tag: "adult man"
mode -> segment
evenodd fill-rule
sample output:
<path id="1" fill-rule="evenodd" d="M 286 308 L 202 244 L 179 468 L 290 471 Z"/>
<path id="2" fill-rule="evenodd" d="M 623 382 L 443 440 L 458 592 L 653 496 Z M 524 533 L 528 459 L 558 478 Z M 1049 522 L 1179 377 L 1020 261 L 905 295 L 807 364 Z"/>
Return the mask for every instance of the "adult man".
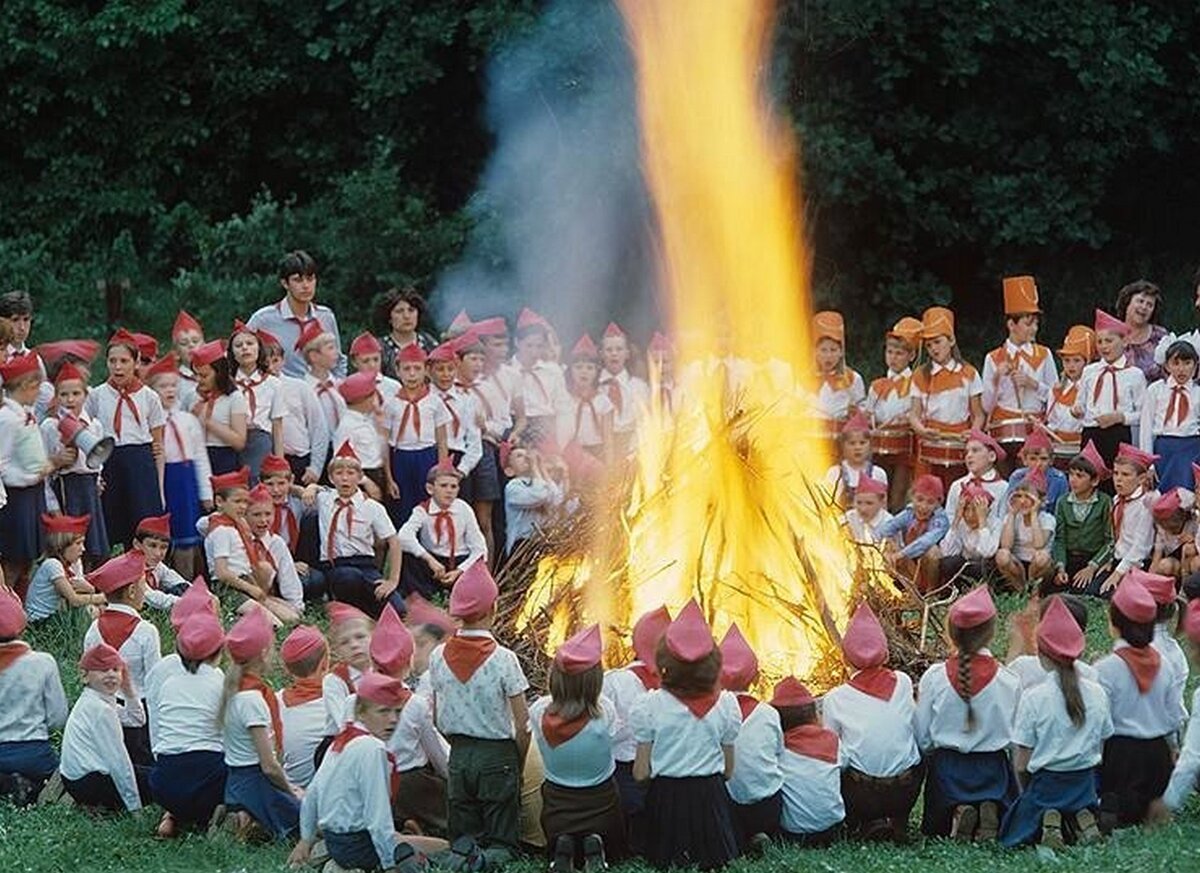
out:
<path id="1" fill-rule="evenodd" d="M 317 281 L 317 266 L 315 260 L 305 251 L 297 250 L 284 255 L 279 264 L 279 281 L 285 292 L 285 297 L 275 304 L 260 308 L 249 318 L 248 325 L 251 329 L 268 331 L 281 341 L 285 355 L 283 371 L 286 375 L 302 378 L 307 370 L 301 351 L 294 346 L 306 324 L 314 319 L 320 322 L 324 330 L 332 334 L 341 348 L 336 316 L 330 308 L 314 303 Z M 341 354 L 334 374 L 344 377 L 346 370 L 346 358 Z"/>

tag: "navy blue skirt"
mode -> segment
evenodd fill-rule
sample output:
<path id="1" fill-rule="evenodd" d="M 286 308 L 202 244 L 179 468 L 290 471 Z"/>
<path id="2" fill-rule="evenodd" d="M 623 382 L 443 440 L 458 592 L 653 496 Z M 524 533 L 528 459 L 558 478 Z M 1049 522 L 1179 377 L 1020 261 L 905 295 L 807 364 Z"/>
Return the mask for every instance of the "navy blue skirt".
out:
<path id="1" fill-rule="evenodd" d="M 262 772 L 258 765 L 228 767 L 224 793 L 224 803 L 230 811 L 245 811 L 262 827 L 277 839 L 288 839 L 298 830 L 300 802 L 292 793 L 282 791 L 273 785 Z"/>
<path id="2" fill-rule="evenodd" d="M 159 755 L 149 777 L 151 792 L 156 802 L 169 812 L 182 824 L 206 824 L 211 818 L 214 810 L 224 800 L 227 771 L 222 751 L 195 751 L 173 755 Z"/>
<path id="3" fill-rule="evenodd" d="M 90 514 L 89 526 L 85 536 L 85 554 L 107 558 L 111 550 L 98 487 L 99 473 L 64 473 L 58 477 L 55 489 L 62 512 L 66 515 L 78 517 Z"/>
<path id="4" fill-rule="evenodd" d="M 426 487 L 426 478 L 431 468 L 437 464 L 438 458 L 436 445 L 424 449 L 412 450 L 391 449 L 390 454 L 392 476 L 400 491 L 399 500 L 388 500 L 388 510 L 394 524 L 398 527 L 408 520 L 414 507 L 428 498 Z"/>
<path id="5" fill-rule="evenodd" d="M 46 513 L 46 500 L 44 483 L 25 487 L 8 487 L 7 492 L 7 503 L 0 511 L 0 553 L 6 560 L 17 564 L 33 562 L 44 553 L 45 536 L 40 517 Z"/>
<path id="6" fill-rule="evenodd" d="M 927 757 L 927 774 L 925 786 L 922 832 L 931 836 L 949 836 L 955 806 L 992 802 L 997 804 L 1002 816 L 1018 795 L 1017 781 L 1006 751 L 966 753 L 938 748 Z"/>
<path id="7" fill-rule="evenodd" d="M 164 514 L 156 464 L 150 443 L 138 444 L 117 446 L 106 463 L 104 473 L 105 488 L 102 499 L 107 530 L 111 542 L 131 548 L 136 525 L 143 519 Z"/>
<path id="8" fill-rule="evenodd" d="M 248 427 L 246 443 L 240 455 L 240 464 L 250 468 L 250 486 L 257 484 L 262 465 L 267 456 L 271 454 L 274 446 L 272 433 L 252 427 Z"/>
<path id="9" fill-rule="evenodd" d="M 1034 773 L 1015 804 L 1010 807 L 1002 822 L 999 838 L 1001 844 L 1009 848 L 1034 843 L 1040 839 L 1043 813 L 1052 810 L 1071 815 L 1098 806 L 1096 769 L 1088 768 L 1074 771 L 1057 771 L 1041 770 Z"/>
<path id="10" fill-rule="evenodd" d="M 197 547 L 203 541 L 196 529 L 196 524 L 202 513 L 200 502 L 199 489 L 194 462 L 189 460 L 165 464 L 164 473 L 164 488 L 167 506 L 167 511 L 171 514 L 170 525 L 172 545 L 177 548 Z"/>
<path id="11" fill-rule="evenodd" d="M 1157 488 L 1161 494 L 1174 487 L 1179 487 L 1194 491 L 1195 485 L 1191 468 L 1191 464 L 1200 460 L 1200 436 L 1187 437 L 1156 436 L 1153 441 L 1153 452 L 1161 457 L 1154 464 L 1158 479 Z"/>
<path id="12" fill-rule="evenodd" d="M 206 447 L 212 475 L 217 476 L 227 474 L 238 470 L 241 466 L 238 452 L 231 447 L 227 446 L 210 445 Z"/>
<path id="13" fill-rule="evenodd" d="M 20 774 L 32 780 L 46 780 L 58 769 L 59 761 L 48 740 L 0 742 L 0 774 Z"/>
<path id="14" fill-rule="evenodd" d="M 730 801 L 722 775 L 715 774 L 710 776 L 677 778 L 655 777 L 650 782 L 646 797 L 645 858 L 652 866 L 661 869 L 696 865 L 703 871 L 723 867 L 738 856 L 738 846 Z"/>

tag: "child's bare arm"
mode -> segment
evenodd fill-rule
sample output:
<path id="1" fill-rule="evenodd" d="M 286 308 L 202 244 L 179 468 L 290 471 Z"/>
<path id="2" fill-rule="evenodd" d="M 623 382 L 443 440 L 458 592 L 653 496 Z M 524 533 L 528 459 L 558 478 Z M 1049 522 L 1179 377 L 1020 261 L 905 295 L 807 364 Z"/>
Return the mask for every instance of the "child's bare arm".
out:
<path id="1" fill-rule="evenodd" d="M 522 768 L 524 765 L 529 746 L 530 738 L 528 720 L 528 706 L 522 693 L 508 697 L 513 720 L 515 737 Z"/>
<path id="2" fill-rule="evenodd" d="M 633 775 L 635 780 L 639 782 L 647 781 L 651 775 L 651 761 L 652 743 L 638 743 L 636 749 L 635 760 L 633 766 Z"/>
<path id="3" fill-rule="evenodd" d="M 259 761 L 260 768 L 266 778 L 276 787 L 285 792 L 295 793 L 295 788 L 289 783 L 276 755 L 268 730 L 263 726 L 251 726 L 249 730 Z"/>

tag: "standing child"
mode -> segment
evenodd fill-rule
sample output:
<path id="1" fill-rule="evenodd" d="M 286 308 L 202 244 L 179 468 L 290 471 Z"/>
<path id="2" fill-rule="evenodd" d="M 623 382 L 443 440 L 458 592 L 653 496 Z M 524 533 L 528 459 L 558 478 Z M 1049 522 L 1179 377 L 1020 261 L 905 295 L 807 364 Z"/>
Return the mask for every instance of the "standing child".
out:
<path id="1" fill-rule="evenodd" d="M 237 389 L 223 343 L 217 339 L 199 347 L 193 354 L 193 364 L 197 377 L 198 399 L 191 410 L 203 426 L 209 464 L 213 475 L 222 475 L 232 472 L 241 466 L 240 457 L 245 448 L 248 430 L 249 409 L 246 397 Z"/>
<path id="2" fill-rule="evenodd" d="M 562 370 L 549 360 L 550 325 L 543 317 L 526 307 L 518 315 L 516 335 L 516 351 L 513 362 L 516 368 L 524 420 L 513 427 L 510 438 L 526 446 L 538 447 L 544 439 L 553 435 L 558 404 L 566 389 Z"/>
<path id="3" fill-rule="evenodd" d="M 1049 433 L 1039 425 L 1031 431 L 1020 451 L 1019 457 L 1023 466 L 1013 471 L 1007 483 L 1007 491 L 1004 498 L 1006 502 L 1016 487 L 1020 485 L 1026 476 L 1035 471 L 1040 471 L 1046 479 L 1045 496 L 1042 507 L 1045 512 L 1054 513 L 1058 500 L 1069 491 L 1066 473 L 1053 466 L 1053 448 Z"/>
<path id="4" fill-rule="evenodd" d="M 923 675 L 919 683 L 916 724 L 918 741 L 926 755 L 927 776 L 922 827 L 924 834 L 978 842 L 996 839 L 1001 818 L 1018 793 L 1007 751 L 1012 741 L 1012 722 L 1019 691 L 1019 680 L 993 657 L 987 647 L 995 633 L 996 609 L 985 584 L 956 601 L 949 611 L 947 629 L 955 654 L 944 662 L 933 664 Z"/>
<path id="5" fill-rule="evenodd" d="M 601 394 L 598 382 L 598 353 L 592 340 L 585 334 L 573 347 L 567 377 L 567 390 L 559 400 L 556 433 L 557 442 L 563 446 L 575 444 L 609 466 L 617 455 L 615 451 L 615 408 L 610 396 L 622 396 L 621 382 L 614 376 L 607 381 L 609 388 L 607 394 Z M 627 431 L 624 439 L 630 438 L 633 432 Z M 622 449 L 628 454 L 628 442 Z"/>
<path id="6" fill-rule="evenodd" d="M 292 682 L 278 693 L 283 740 L 282 765 L 289 782 L 303 788 L 308 786 L 315 774 L 315 752 L 328 734 L 323 693 L 323 686 L 329 659 L 328 645 L 320 630 L 310 625 L 301 625 L 293 629 L 280 648 L 281 661 Z"/>
<path id="7" fill-rule="evenodd" d="M 1190 717 L 1182 747 L 1162 799 L 1167 809 L 1173 812 L 1179 811 L 1197 786 L 1200 773 L 1200 687 L 1193 694 Z M 1193 600 L 1188 605 L 1183 623 L 1184 630 L 1191 644 L 1192 658 L 1194 662 L 1200 661 L 1200 600 Z"/>
<path id="8" fill-rule="evenodd" d="M 471 498 L 470 487 L 473 483 L 473 475 L 482 457 L 482 442 L 479 422 L 483 412 L 478 408 L 476 397 L 467 389 L 457 384 L 460 364 L 457 342 L 449 342 L 436 347 L 429 355 L 430 378 L 433 390 L 441 400 L 450 419 L 446 430 L 447 447 L 450 458 L 462 476 L 461 483 L 464 492 L 463 499 L 469 503 Z"/>
<path id="9" fill-rule="evenodd" d="M 893 517 L 886 507 L 888 489 L 886 485 L 873 477 L 863 477 L 854 493 L 853 506 L 844 515 L 844 524 L 848 530 L 853 541 L 857 543 L 874 543 L 879 541 L 878 530 Z"/>
<path id="10" fill-rule="evenodd" d="M 283 445 L 284 455 L 297 481 L 306 484 L 318 481 L 325 466 L 330 449 L 332 431 L 315 390 L 306 379 L 287 375 L 283 371 L 285 353 L 279 340 L 263 330 L 260 334 L 266 351 L 268 372 L 279 380 L 285 413 L 283 420 Z M 260 468 L 260 482 L 264 474 Z"/>
<path id="11" fill-rule="evenodd" d="M 824 726 L 839 736 L 842 760 L 841 789 L 847 826 L 869 839 L 907 840 L 907 821 L 919 794 L 924 772 L 915 731 L 915 707 L 912 682 L 906 673 L 886 667 L 890 652 L 883 629 L 869 605 L 859 604 L 842 637 L 842 650 L 852 673 L 847 682 L 832 689 L 824 697 L 822 711 Z"/>
<path id="12" fill-rule="evenodd" d="M 224 797 L 226 810 L 235 815 L 239 834 L 247 834 L 253 821 L 276 840 L 288 839 L 299 826 L 300 792 L 287 778 L 279 761 L 283 739 L 278 701 L 272 688 L 262 677 L 267 667 L 273 644 L 272 625 L 265 610 L 253 607 L 231 628 L 226 639 L 226 647 L 232 662 L 227 672 L 218 717 L 223 729 L 225 763 L 228 768 Z"/>
<path id="13" fill-rule="evenodd" d="M 391 477 L 387 470 L 388 462 L 386 455 L 387 444 L 378 420 L 381 398 L 373 372 L 354 373 L 339 385 L 338 391 L 344 402 L 345 408 L 341 415 L 340 422 L 333 434 L 334 446 L 350 445 L 360 460 L 368 491 L 374 499 L 384 501 Z"/>
<path id="14" fill-rule="evenodd" d="M 131 546 L 133 530 L 140 519 L 163 514 L 163 431 L 166 418 L 159 396 L 142 383 L 134 372 L 139 353 L 136 341 L 126 330 L 120 329 L 110 338 L 107 353 L 109 380 L 89 391 L 84 409 L 89 416 L 101 422 L 107 435 L 115 439 L 115 449 L 105 465 L 105 487 L 102 496 L 107 531 L 111 542 Z"/>
<path id="15" fill-rule="evenodd" d="M 471 507 L 457 497 L 462 474 L 448 460 L 429 469 L 426 480 L 427 500 L 413 509 L 411 516 L 399 530 L 397 536 L 403 553 L 400 591 L 403 596 L 416 592 L 427 598 L 433 596 L 439 588 L 451 588 L 464 571 L 477 561 L 487 562 L 486 545 Z"/>
<path id="16" fill-rule="evenodd" d="M 941 505 L 944 495 L 942 481 L 934 475 L 925 474 L 918 477 L 913 485 L 911 503 L 901 512 L 880 526 L 876 534 L 884 543 L 884 556 L 890 569 L 905 574 L 923 591 L 936 588 L 941 557 L 939 545 L 949 531 L 949 520 Z"/>
<path id="17" fill-rule="evenodd" d="M 877 461 L 887 474 L 891 485 L 891 498 L 887 507 L 894 512 L 902 509 L 911 482 L 913 458 L 913 440 L 909 414 L 912 404 L 912 366 L 920 349 L 922 325 L 918 318 L 904 317 L 897 322 L 887 334 L 885 340 L 886 375 L 873 381 L 868 390 L 865 408 L 875 428 L 875 454 Z"/>
<path id="18" fill-rule="evenodd" d="M 1180 580 L 1200 568 L 1196 544 L 1197 524 L 1195 514 L 1195 497 L 1192 491 L 1175 486 L 1155 499 L 1151 505 L 1156 531 L 1150 566 L 1152 572 L 1165 575 Z"/>
<path id="19" fill-rule="evenodd" d="M 586 868 L 602 869 L 606 861 L 622 859 L 626 853 L 626 834 L 618 787 L 614 778 L 613 741 L 619 722 L 614 706 L 600 694 L 603 680 L 601 633 L 598 625 L 593 625 L 572 636 L 558 650 L 549 671 L 549 695 L 541 697 L 530 708 L 530 728 L 541 755 L 546 775 L 541 787 L 542 802 L 541 826 L 553 854 L 552 870 L 572 871 L 578 856 Z"/>
<path id="20" fill-rule="evenodd" d="M 0 408 L 0 482 L 7 493 L 7 502 L 0 506 L 0 569 L 8 583 L 21 596 L 27 589 L 34 561 L 44 552 L 43 533 L 40 520 L 46 509 L 45 479 L 52 470 L 33 412 L 42 380 L 41 362 L 32 352 L 16 356 L 0 366 L 0 381 L 3 385 L 4 400 Z"/>
<path id="21" fill-rule="evenodd" d="M 1111 497 L 1098 490 L 1099 482 L 1110 474 L 1093 442 L 1089 441 L 1080 454 L 1071 460 L 1067 473 L 1069 486 L 1068 494 L 1061 498 L 1055 509 L 1056 535 L 1051 551 L 1057 571 L 1054 583 L 1058 588 L 1070 587 L 1083 590 L 1098 590 L 1100 569 L 1109 563 L 1113 546 L 1113 518 Z"/>
<path id="22" fill-rule="evenodd" d="M 57 663 L 51 654 L 35 651 L 20 638 L 26 626 L 26 616 L 19 599 L 10 589 L 0 585 L 0 697 L 6 704 L 0 711 L 0 797 L 7 796 L 18 807 L 35 801 L 45 781 L 53 775 L 59 765 L 49 740 L 50 731 L 62 727 L 67 716 L 67 704 Z"/>
<path id="23" fill-rule="evenodd" d="M 462 628 L 431 654 L 429 668 L 437 726 L 450 741 L 448 796 L 448 832 L 458 855 L 477 859 L 479 846 L 488 865 L 506 863 L 517 850 L 521 771 L 529 741 L 527 708 L 524 695 L 529 685 L 513 652 L 497 644 L 490 629 L 495 623 L 498 589 L 483 561 L 477 561 L 460 577 L 450 594 L 450 614 L 462 621 Z"/>
<path id="24" fill-rule="evenodd" d="M 1086 644 L 1083 633 L 1060 597 L 1054 596 L 1039 623 L 1037 633 L 1038 655 L 1051 678 L 1024 692 L 1019 703 L 1014 728 L 1014 767 L 1025 788 L 1003 820 L 1000 844 L 1010 847 L 1037 841 L 1051 849 L 1065 849 L 1064 832 L 1075 831 L 1079 844 L 1092 844 L 1101 838 L 1097 823 L 1096 767 L 1101 763 L 1103 745 L 1114 732 L 1107 694 L 1100 684 L 1081 675 L 1075 664 Z"/>
<path id="25" fill-rule="evenodd" d="M 1188 340 L 1171 340 L 1169 334 L 1159 346 L 1167 345 L 1163 356 L 1167 376 L 1148 387 L 1142 400 L 1137 442 L 1142 451 L 1159 456 L 1155 468 L 1158 490 L 1165 492 L 1174 487 L 1193 488 L 1191 465 L 1200 455 L 1200 387 L 1195 383 L 1198 355 L 1196 347 Z"/>
<path id="26" fill-rule="evenodd" d="M 192 316 L 184 310 L 180 310 L 173 325 L 171 334 L 174 352 L 179 364 L 179 404 L 181 408 L 190 410 L 194 404 L 197 396 L 197 379 L 193 368 L 192 359 L 193 352 L 205 342 L 202 325 Z"/>
<path id="27" fill-rule="evenodd" d="M 1153 549 L 1155 530 L 1151 506 L 1153 499 L 1147 488 L 1148 472 L 1158 456 L 1149 455 L 1122 442 L 1113 465 L 1112 481 L 1115 493 L 1112 515 L 1114 542 L 1112 558 L 1115 563 L 1096 591 L 1102 596 L 1114 590 L 1123 576 L 1133 568 L 1145 569 Z"/>
<path id="28" fill-rule="evenodd" d="M 873 463 L 870 420 L 856 408 L 842 426 L 838 438 L 838 443 L 841 459 L 840 463 L 827 471 L 825 481 L 838 504 L 844 509 L 852 507 L 857 489 L 866 478 L 873 479 L 882 484 L 886 490 L 888 484 L 887 473 L 881 466 L 877 466 Z"/>
<path id="29" fill-rule="evenodd" d="M 150 800 L 149 763 L 136 766 L 122 741 L 122 724 L 132 721 L 145 725 L 146 714 L 142 703 L 133 692 L 130 675 L 118 651 L 103 641 L 87 647 L 79 663 L 85 686 L 69 715 L 64 729 L 60 770 L 67 793 L 82 807 L 135 812 Z M 123 695 L 124 703 L 118 700 L 117 694 Z"/>
<path id="30" fill-rule="evenodd" d="M 337 338 L 333 333 L 326 331 L 318 320 L 314 319 L 305 325 L 295 345 L 296 350 L 302 354 L 306 368 L 305 381 L 316 393 L 326 419 L 327 429 L 331 435 L 335 431 L 346 408 L 345 403 L 337 389 L 341 379 L 333 372 L 338 368 L 341 354 Z"/>
<path id="31" fill-rule="evenodd" d="M 808 847 L 827 846 L 839 836 L 845 816 L 845 808 L 840 787 L 843 759 L 839 737 L 835 732 L 822 727 L 815 700 L 807 688 L 794 677 L 789 676 L 776 685 L 770 705 L 778 711 L 784 736 L 784 749 L 781 760 L 784 775 L 783 790 L 782 835 L 786 840 Z"/>
<path id="32" fill-rule="evenodd" d="M 838 434 L 840 427 L 853 413 L 861 408 L 866 399 L 866 389 L 861 375 L 847 365 L 845 359 L 845 324 L 841 313 L 830 311 L 820 311 L 813 316 L 813 336 L 816 343 L 816 364 L 820 385 L 816 398 L 816 412 L 829 438 L 834 439 Z"/>
<path id="33" fill-rule="evenodd" d="M 350 362 L 355 372 L 368 373 L 374 377 L 376 386 L 383 398 L 395 397 L 400 388 L 400 382 L 382 372 L 382 359 L 383 347 L 375 336 L 368 332 L 362 332 L 351 342 L 349 353 Z"/>
<path id="34" fill-rule="evenodd" d="M 1046 402 L 1045 425 L 1054 443 L 1053 453 L 1056 467 L 1065 468 L 1070 460 L 1081 451 L 1082 413 L 1079 400 L 1079 385 L 1084 368 L 1095 359 L 1095 335 L 1091 328 L 1084 325 L 1074 325 L 1069 329 L 1059 353 L 1063 369 L 1062 376 L 1051 389 Z"/>
<path id="35" fill-rule="evenodd" d="M 614 458 L 620 459 L 628 456 L 633 448 L 638 424 L 649 405 L 650 395 L 649 385 L 642 379 L 631 375 L 627 368 L 631 352 L 627 334 L 618 324 L 610 322 L 602 335 L 600 353 L 602 371 L 599 375 L 599 388 L 605 393 L 613 408 L 612 433 Z"/>
<path id="36" fill-rule="evenodd" d="M 1093 441 L 1106 465 L 1113 466 L 1120 444 L 1132 442 L 1132 425 L 1138 423 L 1146 386 L 1145 376 L 1141 370 L 1128 364 L 1123 345 L 1130 329 L 1126 323 L 1096 309 L 1094 332 L 1100 359 L 1086 366 L 1080 378 L 1079 393 L 1074 411 L 1082 414 L 1081 442 Z"/>
<path id="37" fill-rule="evenodd" d="M 734 747 L 741 725 L 741 714 L 734 696 L 718 688 L 722 658 L 697 603 L 690 599 L 664 633 L 655 657 L 663 688 L 649 694 L 632 713 L 632 730 L 638 745 L 633 774 L 640 781 L 650 780 L 646 801 L 646 860 L 658 869 L 693 864 L 704 870 L 720 868 L 738 856 L 737 837 L 725 784 L 734 771 Z"/>
<path id="38" fill-rule="evenodd" d="M 64 605 L 69 608 L 103 606 L 106 602 L 104 595 L 96 592 L 84 577 L 82 557 L 85 546 L 85 533 L 89 525 L 89 517 L 53 516 L 44 515 L 41 520 L 45 530 L 45 553 L 30 582 L 25 604 L 29 621 L 37 622 L 57 613 Z"/>
<path id="39" fill-rule="evenodd" d="M 446 433 L 450 418 L 441 399 L 431 392 L 426 381 L 426 355 L 418 345 L 406 346 L 398 356 L 401 390 L 394 398 L 388 398 L 384 406 L 384 424 L 391 449 L 387 480 L 390 514 L 395 524 L 403 523 L 425 495 L 424 484 L 428 470 L 448 455 Z"/>
<path id="40" fill-rule="evenodd" d="M 1029 581 L 1042 582 L 1054 569 L 1051 553 L 1055 532 L 1056 519 L 1054 515 L 1044 510 L 1045 474 L 1039 471 L 1028 474 L 1009 498 L 1008 510 L 1001 528 L 999 547 L 996 553 L 996 565 L 1001 574 L 1008 582 L 1011 589 L 1019 593 L 1025 593 Z"/>
<path id="41" fill-rule="evenodd" d="M 240 456 L 240 463 L 250 469 L 251 485 L 257 484 L 262 462 L 270 454 L 284 455 L 283 420 L 286 414 L 281 384 L 278 378 L 270 374 L 264 342 L 256 332 L 239 321 L 235 321 L 227 355 L 231 374 L 247 403 L 247 427 L 246 442 Z"/>

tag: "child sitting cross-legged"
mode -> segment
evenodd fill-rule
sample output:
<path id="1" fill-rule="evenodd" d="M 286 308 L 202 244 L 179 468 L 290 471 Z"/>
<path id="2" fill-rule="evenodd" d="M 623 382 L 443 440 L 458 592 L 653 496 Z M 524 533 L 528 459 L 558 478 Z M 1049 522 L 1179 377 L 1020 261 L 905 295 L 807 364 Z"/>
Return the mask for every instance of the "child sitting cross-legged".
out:
<path id="1" fill-rule="evenodd" d="M 1056 517 L 1043 509 L 1045 486 L 1045 472 L 1035 470 L 1024 477 L 1008 498 L 1009 506 L 1001 528 L 999 547 L 996 553 L 996 566 L 1014 591 L 1024 592 L 1029 581 L 1039 581 L 1049 575 L 1052 569 L 1051 550 L 1055 531 Z"/>
<path id="2" fill-rule="evenodd" d="M 941 555 L 938 545 L 949 530 L 949 520 L 941 505 L 944 495 L 943 483 L 936 476 L 926 474 L 918 477 L 913 485 L 911 504 L 879 528 L 878 535 L 884 542 L 884 556 L 890 569 L 904 574 L 914 580 L 919 589 L 923 591 L 937 587 Z"/>
<path id="3" fill-rule="evenodd" d="M 938 568 L 940 584 L 945 585 L 964 573 L 978 579 L 984 578 L 991 570 L 1000 542 L 1001 526 L 990 510 L 994 497 L 980 484 L 971 482 L 962 488 L 955 518 L 951 520 L 950 530 L 940 546 L 942 556 Z"/>
<path id="4" fill-rule="evenodd" d="M 426 477 L 427 500 L 416 506 L 397 534 L 403 552 L 400 589 L 402 594 L 418 593 L 427 598 L 433 596 L 439 588 L 450 588 L 468 567 L 477 561 L 487 562 L 486 543 L 471 506 L 458 497 L 462 475 L 448 459 L 431 468 Z"/>
<path id="5" fill-rule="evenodd" d="M 241 614 L 245 614 L 255 605 L 267 599 L 273 573 L 270 563 L 262 558 L 249 530 L 245 517 L 249 502 L 249 468 L 243 467 L 234 472 L 211 477 L 217 510 L 197 524 L 205 533 L 204 545 L 210 577 L 217 585 L 218 590 Z"/>
<path id="6" fill-rule="evenodd" d="M 1156 529 L 1150 567 L 1152 572 L 1181 579 L 1199 570 L 1200 566 L 1196 542 L 1197 526 L 1195 514 L 1195 494 L 1188 489 L 1173 487 L 1154 500 L 1151 506 Z"/>
<path id="7" fill-rule="evenodd" d="M 145 562 L 146 603 L 153 608 L 169 611 L 190 584 L 174 569 L 164 562 L 171 545 L 171 514 L 160 516 L 142 519 L 136 527 L 133 539 L 133 550 L 143 554 Z"/>

